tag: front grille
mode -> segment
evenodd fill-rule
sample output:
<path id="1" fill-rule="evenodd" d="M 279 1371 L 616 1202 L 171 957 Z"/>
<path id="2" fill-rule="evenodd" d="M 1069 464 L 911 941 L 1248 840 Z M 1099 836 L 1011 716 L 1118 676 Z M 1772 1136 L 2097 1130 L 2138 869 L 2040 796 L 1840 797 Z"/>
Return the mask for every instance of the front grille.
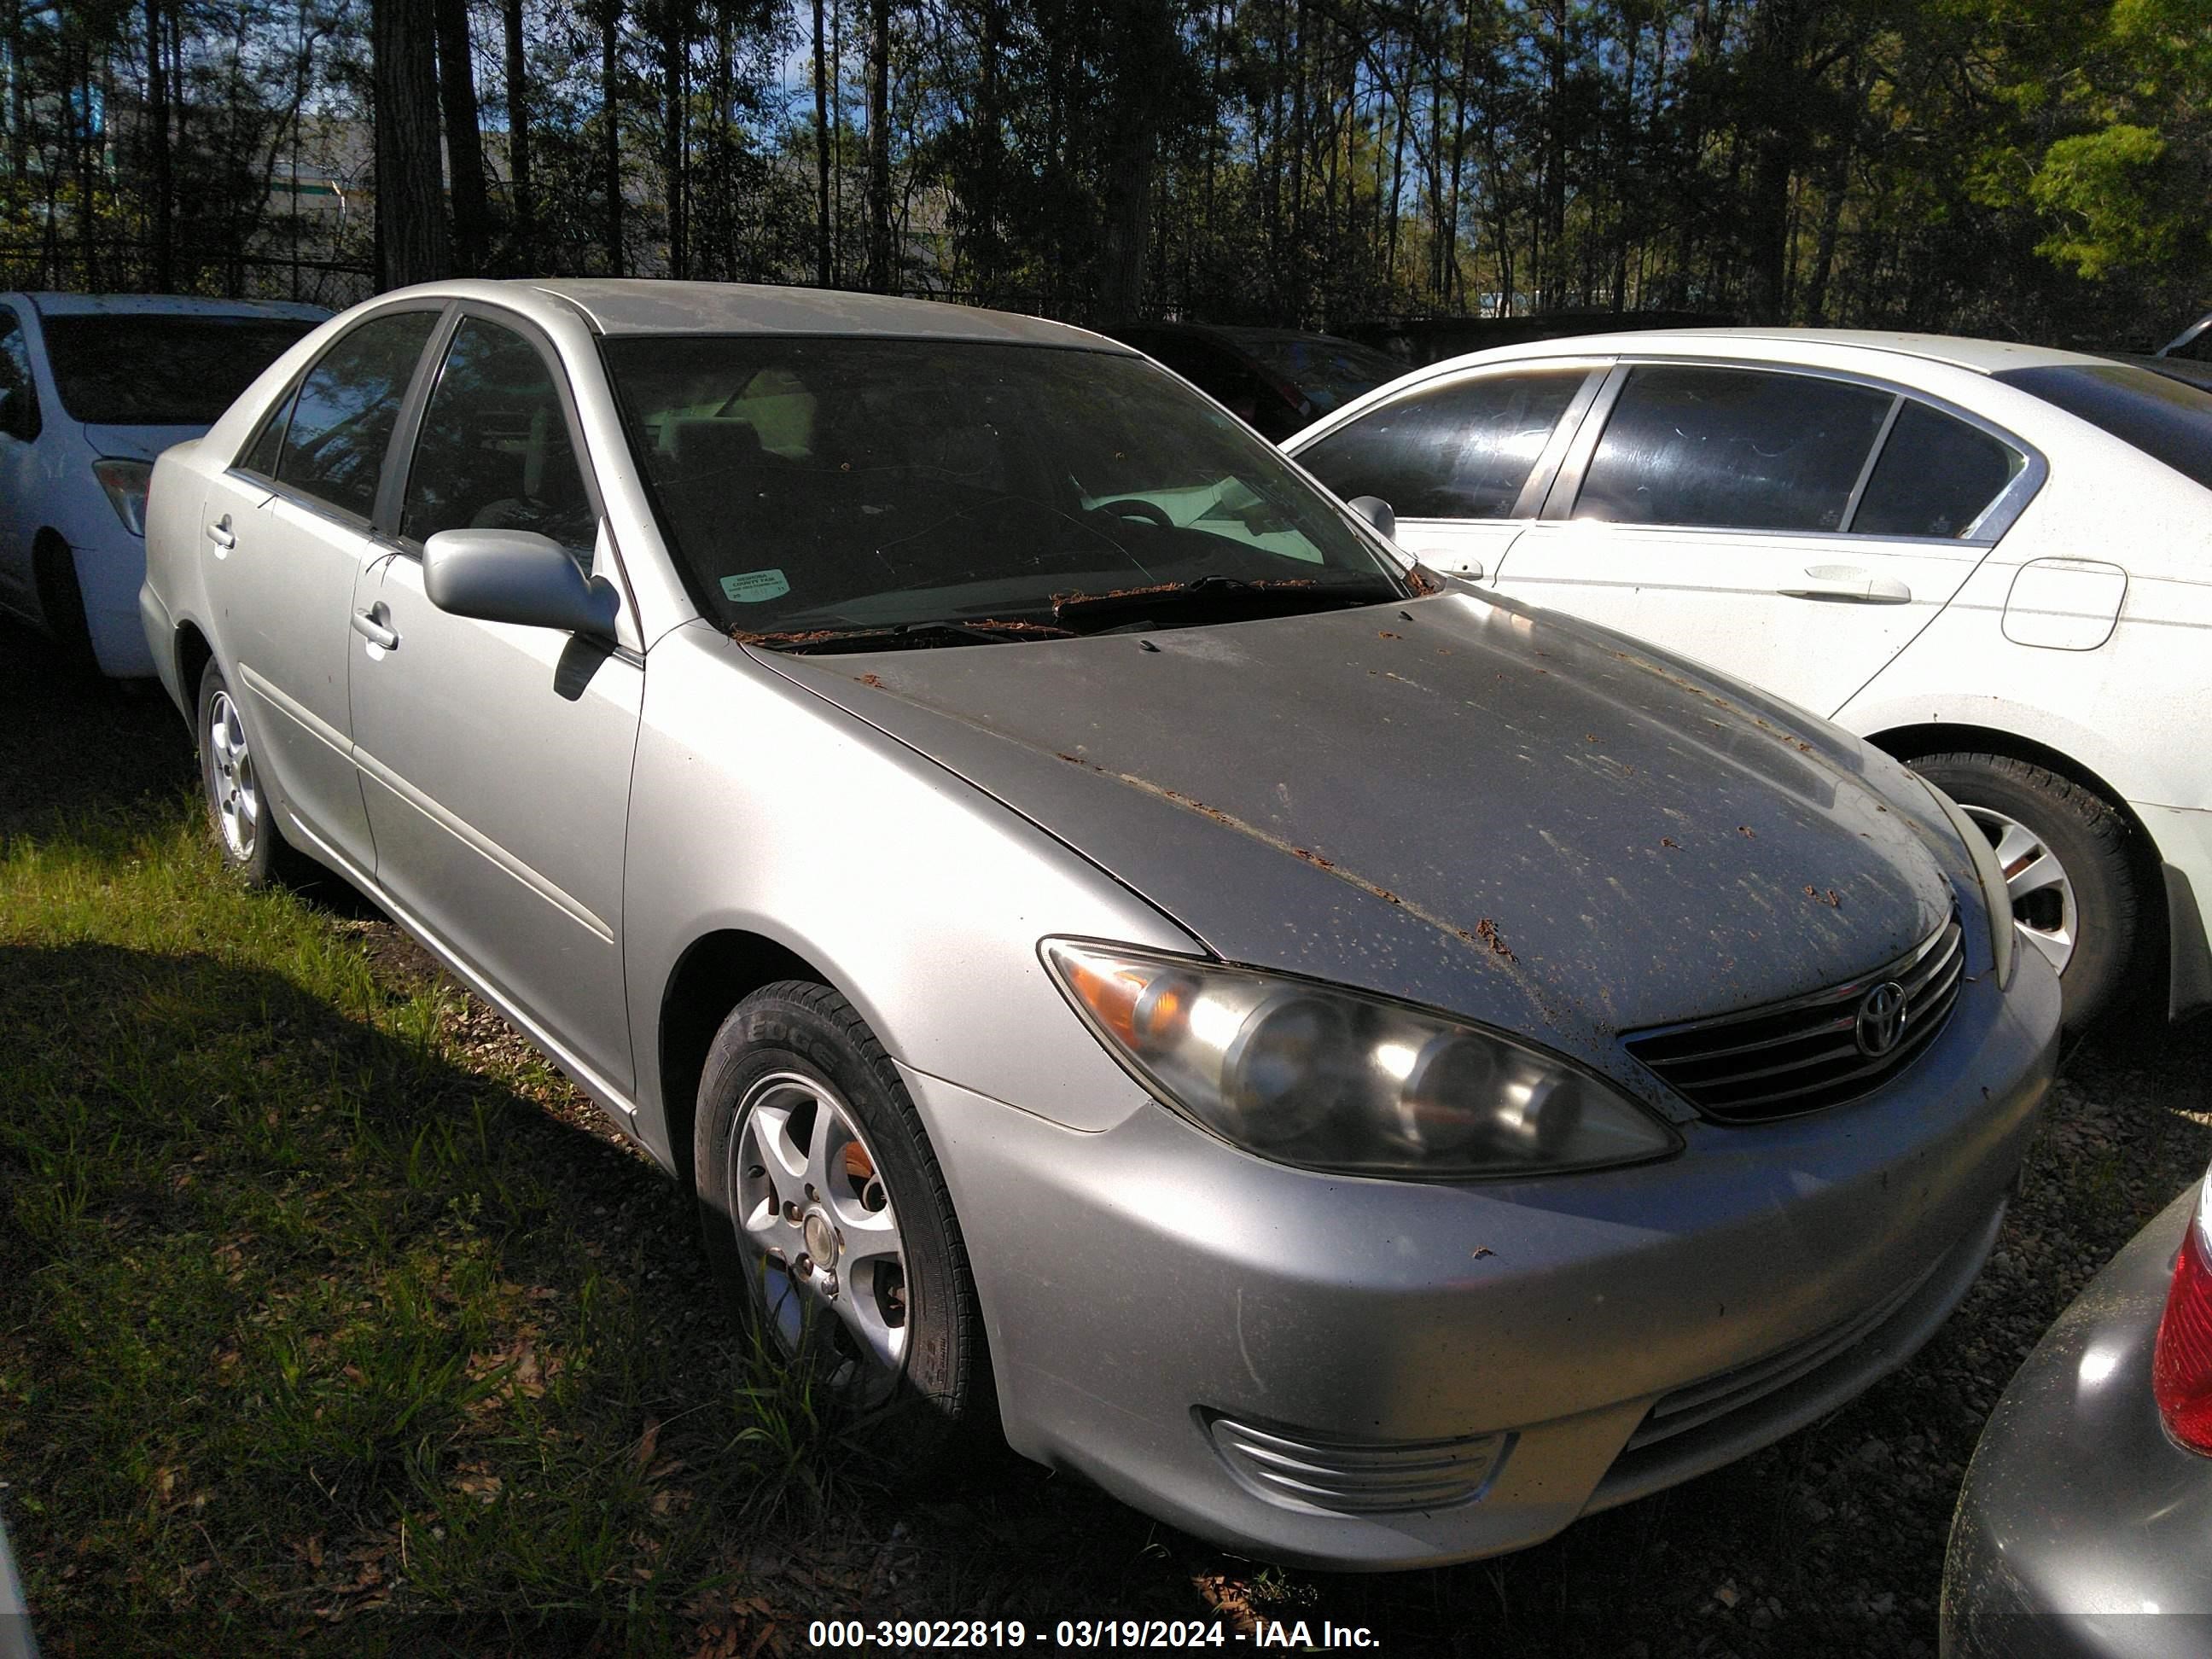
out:
<path id="1" fill-rule="evenodd" d="M 1723 1121 L 1761 1121 L 1817 1110 L 1873 1091 L 1901 1071 L 1932 1042 L 1953 1010 L 1963 975 L 1962 933 L 1956 915 L 1908 954 L 1846 984 L 1793 1000 L 1722 1017 L 1632 1033 L 1623 1039 L 1627 1050 L 1707 1115 Z M 1905 991 L 1904 1030 L 1894 1048 L 1871 1057 L 1856 1036 L 1860 1007 L 1869 993 L 1888 981 Z"/>
<path id="2" fill-rule="evenodd" d="M 1202 1413 L 1216 1449 L 1240 1481 L 1265 1498 L 1289 1507 L 1349 1514 L 1385 1514 L 1430 1510 L 1468 1502 L 1480 1496 L 1498 1466 L 1511 1437 L 1504 1434 L 1413 1442 L 1358 1442 L 1255 1426 L 1221 1416 Z"/>

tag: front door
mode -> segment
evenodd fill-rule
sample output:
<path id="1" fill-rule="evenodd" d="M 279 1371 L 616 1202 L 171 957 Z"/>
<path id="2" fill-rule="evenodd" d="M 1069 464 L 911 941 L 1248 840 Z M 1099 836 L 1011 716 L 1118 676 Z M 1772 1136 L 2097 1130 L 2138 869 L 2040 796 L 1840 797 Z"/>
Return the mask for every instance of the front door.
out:
<path id="1" fill-rule="evenodd" d="M 0 604 L 27 616 L 38 615 L 31 547 L 39 526 L 37 515 L 42 499 L 38 441 L 43 424 L 39 395 L 25 328 L 12 307 L 0 304 Z"/>
<path id="2" fill-rule="evenodd" d="M 1421 384 L 1298 447 L 1295 457 L 1341 498 L 1373 495 L 1390 503 L 1397 521 L 1395 540 L 1401 550 L 1432 568 L 1480 582 L 1493 578 L 1510 545 L 1531 519 L 1556 456 L 1595 388 L 1595 364 L 1571 362 L 1491 368 Z"/>
<path id="3" fill-rule="evenodd" d="M 459 528 L 521 528 L 554 537 L 588 569 L 605 548 L 556 360 L 518 327 L 483 314 L 460 319 L 426 402 L 404 495 L 398 552 L 359 596 L 361 609 L 389 644 L 356 637 L 351 682 L 356 753 L 375 842 L 377 883 L 490 989 L 618 1091 L 634 1080 L 619 939 L 628 796 L 643 690 L 644 663 L 635 653 L 548 629 L 457 617 L 432 605 L 424 590 L 420 550 L 431 534 Z"/>

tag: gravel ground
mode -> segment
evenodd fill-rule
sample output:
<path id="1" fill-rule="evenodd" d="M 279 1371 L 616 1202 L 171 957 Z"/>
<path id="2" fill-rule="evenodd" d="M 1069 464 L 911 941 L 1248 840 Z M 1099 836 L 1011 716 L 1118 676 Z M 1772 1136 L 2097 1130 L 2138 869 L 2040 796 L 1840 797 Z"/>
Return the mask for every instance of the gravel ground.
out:
<path id="1" fill-rule="evenodd" d="M 1239 1560 L 1150 1522 L 1075 1482 L 1007 1460 L 944 1485 L 860 1500 L 784 1537 L 732 1539 L 726 1583 L 696 1600 L 699 1653 L 804 1652 L 806 1619 L 864 1610 L 891 1617 L 1022 1617 L 1034 1628 L 1059 1618 L 1114 1613 L 1334 1622 L 1369 1627 L 1389 1651 L 1641 1656 L 1932 1655 L 1944 1540 L 1960 1482 L 1982 1422 L 2019 1363 L 2088 1278 L 2212 1158 L 2212 1021 L 2173 1030 L 2137 1018 L 2069 1052 L 2023 1184 L 1990 1263 L 1958 1312 L 1921 1354 L 1841 1411 L 1762 1453 L 1673 1492 L 1579 1523 L 1546 1547 L 1454 1570 L 1367 1578 L 1288 1572 Z M 43 648 L 13 630 L 0 632 L 0 681 L 31 714 L 0 726 L 0 833 L 43 834 L 72 815 L 143 811 L 193 786 L 182 725 L 161 696 L 63 686 L 42 667 Z M 680 1203 L 627 1205 L 609 1223 L 670 1264 L 672 1276 L 705 1294 Z M 400 977 L 436 971 L 412 943 L 360 902 L 335 893 L 335 916 L 385 973 Z M 522 1041 L 489 1011 L 466 1004 L 457 1035 L 485 1055 Z M 552 1109 L 565 1121 L 602 1139 L 611 1133 L 580 1096 Z M 52 757 L 69 751 L 82 763 L 57 770 Z"/>

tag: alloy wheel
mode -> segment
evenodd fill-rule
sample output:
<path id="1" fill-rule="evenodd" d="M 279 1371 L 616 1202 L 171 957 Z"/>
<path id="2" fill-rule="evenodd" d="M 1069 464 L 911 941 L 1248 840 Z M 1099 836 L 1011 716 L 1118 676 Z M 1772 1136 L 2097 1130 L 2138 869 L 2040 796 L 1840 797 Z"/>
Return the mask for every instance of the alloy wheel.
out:
<path id="1" fill-rule="evenodd" d="M 888 1395 L 902 1372 L 908 1336 L 906 1273 L 899 1222 L 878 1164 L 843 1101 L 823 1081 L 796 1073 L 778 1073 L 757 1080 L 740 1103 L 726 1177 L 728 1209 L 772 1329 L 787 1352 L 797 1356 L 808 1339 L 825 1341 L 831 1382 L 870 1402 Z"/>
<path id="2" fill-rule="evenodd" d="M 221 832 L 231 858 L 241 863 L 251 861 L 255 849 L 261 805 L 253 763 L 240 712 L 227 690 L 217 690 L 210 703 L 208 743 L 213 767 L 210 785 Z"/>
<path id="3" fill-rule="evenodd" d="M 1961 809 L 1990 841 L 2009 891 L 2015 929 L 2021 939 L 2039 951 L 2056 971 L 2063 973 L 2075 952 L 2079 937 L 2079 911 L 2074 884 L 2046 840 L 2021 821 L 1989 807 L 1960 802 Z"/>

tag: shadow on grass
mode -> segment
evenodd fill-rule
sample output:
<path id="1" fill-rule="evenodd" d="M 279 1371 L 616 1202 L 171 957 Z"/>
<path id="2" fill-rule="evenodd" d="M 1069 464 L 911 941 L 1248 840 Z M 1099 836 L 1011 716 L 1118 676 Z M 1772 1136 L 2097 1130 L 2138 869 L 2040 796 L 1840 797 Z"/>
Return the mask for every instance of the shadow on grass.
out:
<path id="1" fill-rule="evenodd" d="M 0 619 L 0 704 L 11 711 L 0 732 L 0 842 L 16 834 L 42 838 L 88 816 L 109 817 L 167 802 L 198 782 L 198 772 L 188 726 L 155 681 L 116 682 L 85 673 L 68 662 L 48 640 L 11 621 Z"/>
<path id="2" fill-rule="evenodd" d="M 817 1527 L 847 1482 L 820 1405 L 763 1364 L 722 1316 L 682 1210 L 656 1170 L 390 1028 L 383 1010 L 349 1018 L 283 976 L 199 955 L 164 957 L 102 945 L 0 945 L 0 1465 L 10 1484 L 6 1516 L 49 1651 L 282 1652 L 308 1644 L 495 1651 L 527 1634 L 533 1646 L 659 1649 L 696 1622 L 757 1536 Z"/>

